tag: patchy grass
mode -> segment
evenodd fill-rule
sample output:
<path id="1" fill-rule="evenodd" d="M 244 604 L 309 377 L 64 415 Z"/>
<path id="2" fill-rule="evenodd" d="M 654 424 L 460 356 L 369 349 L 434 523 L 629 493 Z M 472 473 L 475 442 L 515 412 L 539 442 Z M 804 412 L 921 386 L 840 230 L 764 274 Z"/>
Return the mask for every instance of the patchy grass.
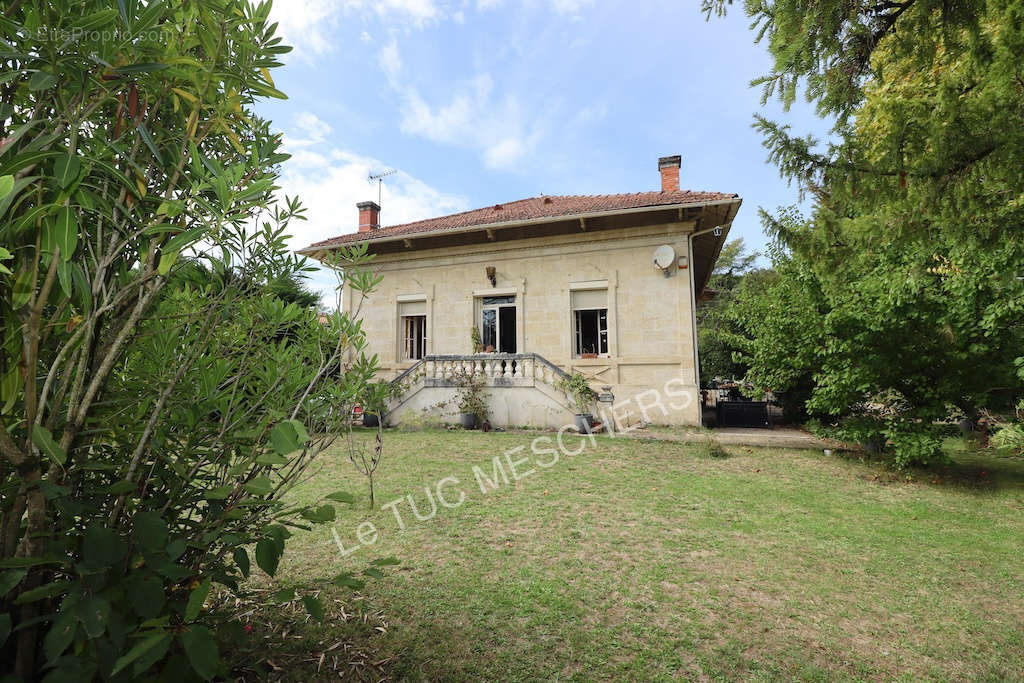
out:
<path id="1" fill-rule="evenodd" d="M 279 583 L 305 585 L 345 570 L 361 570 L 373 558 L 394 555 L 404 563 L 368 585 L 364 597 L 333 586 L 322 593 L 330 605 L 324 624 L 304 623 L 298 611 L 267 611 L 279 669 L 269 675 L 300 680 L 336 678 L 339 674 L 367 679 L 462 680 L 742 678 L 751 679 L 1024 679 L 1024 463 L 1018 458 L 985 459 L 965 454 L 966 461 L 939 473 L 896 474 L 871 464 L 804 451 L 729 449 L 730 458 L 708 457 L 698 445 L 598 437 L 594 442 L 568 437 L 565 445 L 586 449 L 543 469 L 530 453 L 531 434 L 428 432 L 387 432 L 377 491 L 380 504 L 411 494 L 422 515 L 431 510 L 424 488 L 452 475 L 460 481 L 443 489 L 450 502 L 465 492 L 464 503 L 417 522 L 406 499 L 398 508 L 407 528 L 400 530 L 391 510 L 368 510 L 364 499 L 334 525 L 346 549 L 356 546 L 356 525 L 370 521 L 378 530 L 376 543 L 342 558 L 328 527 L 293 537 L 281 566 Z M 340 449 L 319 460 L 320 471 L 294 495 L 309 500 L 341 488 L 365 497 L 365 483 Z M 511 459 L 532 458 L 516 469 L 535 472 L 482 494 L 472 466 L 491 474 L 491 457 L 518 447 Z"/>

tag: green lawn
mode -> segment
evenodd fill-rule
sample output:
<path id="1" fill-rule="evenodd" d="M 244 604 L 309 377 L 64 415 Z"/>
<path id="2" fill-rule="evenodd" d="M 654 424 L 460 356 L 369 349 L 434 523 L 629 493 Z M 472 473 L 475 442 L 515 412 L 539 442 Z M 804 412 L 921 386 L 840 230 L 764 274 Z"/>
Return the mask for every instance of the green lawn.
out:
<path id="1" fill-rule="evenodd" d="M 329 607 L 325 624 L 302 623 L 303 612 L 293 605 L 273 611 L 274 632 L 256 629 L 284 675 L 302 680 L 348 676 L 424 680 L 651 679 L 1024 679 L 1024 461 L 959 455 L 960 464 L 943 472 L 902 476 L 875 465 L 814 452 L 734 448 L 728 458 L 709 458 L 695 445 L 625 439 L 567 440 L 567 446 L 587 448 L 544 469 L 533 462 L 529 444 L 537 435 L 388 431 L 378 485 L 378 505 L 411 494 L 423 513 L 431 509 L 423 488 L 451 475 L 460 481 L 443 489 L 449 501 L 465 493 L 463 504 L 416 522 L 406 501 L 398 508 L 407 527 L 401 531 L 391 510 L 368 511 L 365 499 L 333 525 L 347 550 L 356 544 L 356 525 L 367 520 L 378 528 L 377 542 L 342 558 L 328 526 L 292 538 L 277 581 L 301 586 L 392 554 L 403 562 L 369 584 L 362 599 L 343 587 L 324 590 Z M 341 488 L 365 496 L 365 483 L 340 448 L 318 461 L 319 470 L 297 495 L 309 499 Z M 472 466 L 491 474 L 491 458 L 517 446 L 526 447 L 511 458 L 531 457 L 518 471 L 537 470 L 522 479 L 481 494 Z M 254 667 L 265 654 L 249 654 Z"/>

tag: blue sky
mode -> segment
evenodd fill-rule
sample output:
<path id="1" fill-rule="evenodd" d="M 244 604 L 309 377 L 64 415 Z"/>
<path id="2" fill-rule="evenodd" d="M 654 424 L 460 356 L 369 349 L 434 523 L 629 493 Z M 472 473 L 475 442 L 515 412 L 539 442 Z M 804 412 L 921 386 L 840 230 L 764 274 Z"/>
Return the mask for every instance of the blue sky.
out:
<path id="1" fill-rule="evenodd" d="M 276 85 L 290 96 L 288 101 L 262 103 L 258 109 L 285 134 L 286 148 L 294 157 L 283 166 L 282 191 L 301 196 L 310 220 L 294 225 L 292 247 L 356 230 L 356 202 L 376 198 L 376 188 L 366 181 L 367 172 L 393 167 L 400 172 L 386 179 L 382 204 L 382 224 L 389 225 L 542 194 L 594 194 L 658 190 L 657 157 L 681 153 L 683 188 L 739 193 L 745 201 L 731 232 L 759 250 L 765 243 L 756 210 L 795 203 L 798 195 L 767 162 L 759 136 L 750 126 L 755 111 L 792 124 L 794 132 L 823 134 L 828 126 L 801 100 L 786 114 L 776 101 L 761 106 L 759 89 L 749 87 L 750 80 L 769 71 L 767 50 L 755 44 L 746 19 L 737 7 L 727 16 L 706 22 L 697 2 L 570 0 L 276 0 L 273 14 L 286 41 L 296 48 L 274 74 Z M 318 288 L 328 292 L 331 280 L 321 274 L 313 279 Z"/>

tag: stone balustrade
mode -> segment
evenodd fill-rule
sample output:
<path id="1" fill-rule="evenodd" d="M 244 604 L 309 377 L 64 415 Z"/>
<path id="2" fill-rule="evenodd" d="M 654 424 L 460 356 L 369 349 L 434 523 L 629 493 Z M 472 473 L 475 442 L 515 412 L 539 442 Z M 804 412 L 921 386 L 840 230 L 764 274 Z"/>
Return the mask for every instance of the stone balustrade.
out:
<path id="1" fill-rule="evenodd" d="M 558 383 L 569 374 L 538 354 L 530 353 L 515 354 L 481 353 L 461 355 L 428 355 L 404 371 L 392 381 L 398 390 L 389 404 L 386 419 L 388 424 L 394 425 L 410 419 L 417 422 L 427 417 L 451 423 L 459 421 L 460 398 L 468 376 L 482 377 L 487 390 L 483 392 L 487 404 L 488 420 L 492 426 L 505 427 L 526 425 L 543 426 L 555 429 L 574 421 L 572 402 Z"/>
<path id="2" fill-rule="evenodd" d="M 563 377 L 568 376 L 564 371 L 537 354 L 530 353 L 516 354 L 481 353 L 466 355 L 429 355 L 394 379 L 395 383 L 422 380 L 425 386 L 458 386 L 467 376 L 482 375 L 488 386 L 531 386 L 537 381 L 553 386 Z"/>

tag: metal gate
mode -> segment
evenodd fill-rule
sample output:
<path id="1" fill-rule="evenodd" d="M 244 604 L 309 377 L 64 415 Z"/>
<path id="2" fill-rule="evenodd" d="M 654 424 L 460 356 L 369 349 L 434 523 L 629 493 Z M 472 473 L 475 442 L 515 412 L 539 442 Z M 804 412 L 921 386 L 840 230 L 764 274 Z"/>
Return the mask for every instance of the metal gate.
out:
<path id="1" fill-rule="evenodd" d="M 768 408 L 768 401 L 717 401 L 717 427 L 771 427 Z"/>

